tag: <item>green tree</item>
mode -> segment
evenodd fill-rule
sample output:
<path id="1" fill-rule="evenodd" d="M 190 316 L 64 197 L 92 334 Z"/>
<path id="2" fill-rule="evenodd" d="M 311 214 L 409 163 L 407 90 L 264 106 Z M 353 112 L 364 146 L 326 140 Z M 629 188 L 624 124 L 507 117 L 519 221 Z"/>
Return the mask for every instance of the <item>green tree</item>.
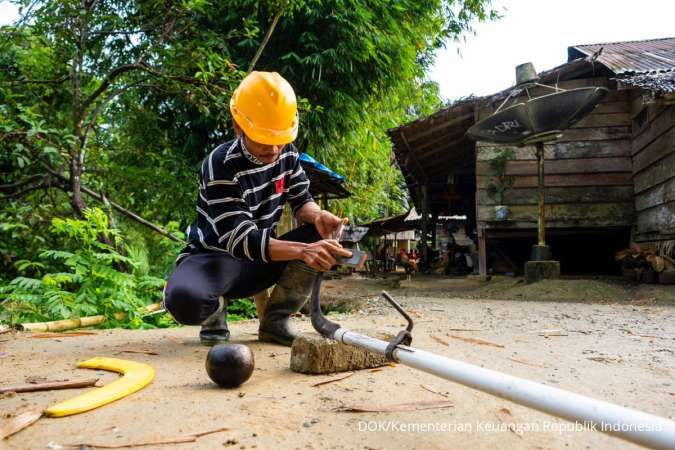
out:
<path id="1" fill-rule="evenodd" d="M 436 86 L 426 80 L 425 73 L 437 48 L 469 31 L 472 22 L 495 18 L 487 0 L 385 0 L 289 1 L 232 0 L 213 2 L 205 0 L 15 0 L 22 9 L 19 22 L 0 31 L 0 162 L 3 223 L 27 225 L 27 229 L 12 225 L 11 240 L 0 243 L 8 252 L 2 262 L 3 277 L 10 278 L 18 273 L 13 261 L 33 257 L 45 246 L 56 248 L 55 237 L 46 231 L 53 218 L 66 215 L 81 217 L 88 191 L 99 192 L 151 221 L 173 230 L 182 229 L 193 219 L 197 165 L 212 147 L 232 136 L 228 105 L 230 94 L 255 60 L 255 69 L 277 71 L 291 81 L 301 99 L 301 132 L 297 145 L 346 177 L 354 198 L 336 203 L 336 209 L 358 221 L 401 209 L 406 201 L 398 169 L 392 163 L 386 129 L 426 114 L 440 106 Z M 148 248 L 154 266 L 166 267 L 167 256 L 159 238 L 127 221 L 118 221 L 109 213 L 110 223 Z"/>

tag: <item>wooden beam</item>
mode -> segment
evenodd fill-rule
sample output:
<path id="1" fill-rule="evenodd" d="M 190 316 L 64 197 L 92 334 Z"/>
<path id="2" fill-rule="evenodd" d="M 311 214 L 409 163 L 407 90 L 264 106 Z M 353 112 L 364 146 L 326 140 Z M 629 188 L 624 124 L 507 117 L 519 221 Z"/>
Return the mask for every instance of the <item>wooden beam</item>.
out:
<path id="1" fill-rule="evenodd" d="M 407 155 L 411 161 L 412 161 L 419 171 L 420 180 L 419 181 L 423 182 L 427 182 L 427 177 L 424 171 L 423 167 L 417 159 L 412 150 L 405 135 L 402 130 L 399 133 L 402 140 L 405 146 L 407 151 Z"/>
<path id="2" fill-rule="evenodd" d="M 429 255 L 427 242 L 428 234 L 428 221 L 429 209 L 428 186 L 425 184 L 420 187 L 421 207 L 421 230 L 423 246 L 422 247 L 422 253 L 423 257 L 422 259 L 424 268 L 429 268 Z"/>
<path id="3" fill-rule="evenodd" d="M 415 150 L 420 156 L 425 153 L 424 151 L 430 148 L 436 147 L 440 144 L 442 144 L 447 141 L 460 141 L 464 139 L 465 131 L 463 129 L 458 132 L 446 134 L 426 141 L 422 144 L 415 147 Z"/>
<path id="4" fill-rule="evenodd" d="M 472 105 L 469 113 L 464 112 L 459 116 L 452 119 L 444 122 L 438 125 L 439 126 L 432 127 L 422 132 L 417 133 L 411 136 L 410 142 L 417 142 L 437 132 L 443 131 L 449 128 L 452 128 L 459 124 L 463 123 L 462 122 L 471 120 L 473 123 L 473 107 Z"/>
<path id="5" fill-rule="evenodd" d="M 463 135 L 455 140 L 449 142 L 441 147 L 438 147 L 430 151 L 425 153 L 419 154 L 419 158 L 421 161 L 426 160 L 437 155 L 438 154 L 449 150 L 463 142 L 470 142 Z M 469 146 L 462 146 L 462 150 L 463 149 Z"/>
<path id="6" fill-rule="evenodd" d="M 479 266 L 479 277 L 481 281 L 487 281 L 487 263 L 486 234 L 486 230 L 484 225 L 478 224 L 478 234 Z"/>

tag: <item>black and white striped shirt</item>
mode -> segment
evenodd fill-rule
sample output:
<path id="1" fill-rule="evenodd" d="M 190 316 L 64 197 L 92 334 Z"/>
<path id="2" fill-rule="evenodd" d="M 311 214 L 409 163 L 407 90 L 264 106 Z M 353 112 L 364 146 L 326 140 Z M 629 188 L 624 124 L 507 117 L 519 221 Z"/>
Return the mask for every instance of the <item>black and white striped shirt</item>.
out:
<path id="1" fill-rule="evenodd" d="M 313 199 L 308 190 L 309 182 L 299 161 L 299 154 L 292 144 L 286 145 L 275 162 L 264 164 L 247 151 L 242 140 L 236 139 L 219 146 L 204 159 L 201 166 L 199 190 L 197 202 L 197 218 L 186 230 L 189 246 L 177 258 L 181 258 L 196 248 L 208 251 L 225 252 L 237 258 L 269 262 L 269 240 L 273 237 L 285 203 L 289 202 L 295 214 L 301 206 Z"/>

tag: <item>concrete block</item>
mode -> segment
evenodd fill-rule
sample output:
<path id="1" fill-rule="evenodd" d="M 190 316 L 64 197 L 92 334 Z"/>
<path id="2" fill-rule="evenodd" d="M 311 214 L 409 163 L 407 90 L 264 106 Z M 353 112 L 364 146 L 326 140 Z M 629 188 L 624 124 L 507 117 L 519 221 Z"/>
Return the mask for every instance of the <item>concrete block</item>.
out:
<path id="1" fill-rule="evenodd" d="M 555 279 L 560 277 L 560 265 L 558 261 L 549 260 L 551 261 L 529 261 L 525 263 L 525 278 L 527 283 L 531 283 L 546 279 Z"/>
<path id="2" fill-rule="evenodd" d="M 344 344 L 324 337 L 314 332 L 302 334 L 294 340 L 291 351 L 290 369 L 295 372 L 310 374 L 322 374 L 348 371 L 380 367 L 389 364 L 384 356 L 364 349 Z M 370 330 L 353 330 L 356 332 L 390 342 L 394 338 L 391 334 Z"/>

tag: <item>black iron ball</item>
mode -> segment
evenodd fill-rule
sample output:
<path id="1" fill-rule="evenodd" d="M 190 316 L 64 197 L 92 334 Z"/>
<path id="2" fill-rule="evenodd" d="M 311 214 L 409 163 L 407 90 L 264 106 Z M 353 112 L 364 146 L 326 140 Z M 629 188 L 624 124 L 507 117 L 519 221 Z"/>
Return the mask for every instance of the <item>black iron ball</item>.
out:
<path id="1" fill-rule="evenodd" d="M 253 372 L 254 366 L 254 357 L 249 347 L 242 344 L 220 344 L 212 347 L 208 353 L 206 361 L 206 370 L 211 380 L 221 387 L 230 388 L 237 387 L 249 379 Z"/>

